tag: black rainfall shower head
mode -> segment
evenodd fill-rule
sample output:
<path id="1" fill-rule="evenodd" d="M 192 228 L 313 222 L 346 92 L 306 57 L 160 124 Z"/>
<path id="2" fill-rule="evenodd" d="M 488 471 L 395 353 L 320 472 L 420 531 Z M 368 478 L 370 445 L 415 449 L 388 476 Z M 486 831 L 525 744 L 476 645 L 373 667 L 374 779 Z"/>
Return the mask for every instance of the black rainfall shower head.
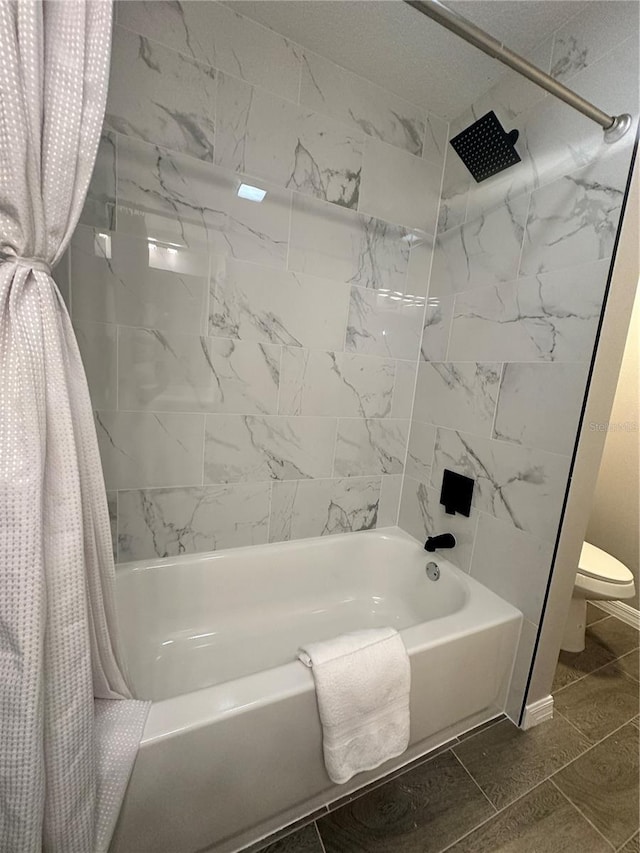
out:
<path id="1" fill-rule="evenodd" d="M 490 111 L 452 139 L 450 143 L 476 181 L 480 182 L 522 160 L 514 148 L 519 134 L 517 130 L 506 133 L 493 111 Z"/>

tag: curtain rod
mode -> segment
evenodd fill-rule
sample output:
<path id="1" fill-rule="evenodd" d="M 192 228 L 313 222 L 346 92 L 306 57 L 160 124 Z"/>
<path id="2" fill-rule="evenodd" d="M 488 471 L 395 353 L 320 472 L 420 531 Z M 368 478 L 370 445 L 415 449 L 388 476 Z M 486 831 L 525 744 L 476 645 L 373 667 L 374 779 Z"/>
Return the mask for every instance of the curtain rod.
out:
<path id="1" fill-rule="evenodd" d="M 462 38 L 493 58 L 498 60 L 580 112 L 601 126 L 605 130 L 604 137 L 606 142 L 613 143 L 622 137 L 631 127 L 632 119 L 627 113 L 612 117 L 510 49 L 467 19 L 443 5 L 439 0 L 403 0 L 409 5 Z"/>

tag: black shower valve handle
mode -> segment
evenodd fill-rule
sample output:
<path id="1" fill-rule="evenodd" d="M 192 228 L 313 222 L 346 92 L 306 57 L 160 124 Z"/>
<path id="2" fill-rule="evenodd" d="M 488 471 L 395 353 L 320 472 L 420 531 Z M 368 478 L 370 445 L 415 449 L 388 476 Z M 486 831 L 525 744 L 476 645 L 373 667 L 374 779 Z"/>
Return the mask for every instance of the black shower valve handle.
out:
<path id="1" fill-rule="evenodd" d="M 454 548 L 456 545 L 456 540 L 453 534 L 447 533 L 432 537 L 428 537 L 423 548 L 428 552 L 433 552 L 442 549 Z"/>

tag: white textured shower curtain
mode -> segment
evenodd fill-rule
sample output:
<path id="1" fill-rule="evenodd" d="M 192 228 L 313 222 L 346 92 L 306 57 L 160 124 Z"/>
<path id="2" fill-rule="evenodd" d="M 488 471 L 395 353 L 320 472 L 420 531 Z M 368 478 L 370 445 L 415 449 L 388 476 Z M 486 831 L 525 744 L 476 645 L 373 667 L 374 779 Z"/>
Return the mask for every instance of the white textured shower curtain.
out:
<path id="1" fill-rule="evenodd" d="M 114 571 L 106 497 L 86 379 L 67 311 L 49 273 L 67 246 L 82 209 L 95 160 L 105 106 L 109 71 L 112 8 L 110 0 L 0 0 L 0 852 L 7 853 L 89 853 L 106 848 L 142 731 L 147 703 L 120 700 L 130 696 L 115 648 Z"/>

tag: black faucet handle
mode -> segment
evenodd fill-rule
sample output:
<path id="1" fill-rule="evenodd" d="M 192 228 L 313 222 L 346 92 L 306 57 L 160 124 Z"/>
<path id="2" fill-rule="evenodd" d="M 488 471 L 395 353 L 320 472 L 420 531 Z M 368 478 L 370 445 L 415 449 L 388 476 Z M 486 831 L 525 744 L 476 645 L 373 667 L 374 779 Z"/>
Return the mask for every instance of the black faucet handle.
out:
<path id="1" fill-rule="evenodd" d="M 447 533 L 436 536 L 427 538 L 424 548 L 426 551 L 431 552 L 442 549 L 452 548 L 456 546 L 456 540 L 453 534 Z"/>

